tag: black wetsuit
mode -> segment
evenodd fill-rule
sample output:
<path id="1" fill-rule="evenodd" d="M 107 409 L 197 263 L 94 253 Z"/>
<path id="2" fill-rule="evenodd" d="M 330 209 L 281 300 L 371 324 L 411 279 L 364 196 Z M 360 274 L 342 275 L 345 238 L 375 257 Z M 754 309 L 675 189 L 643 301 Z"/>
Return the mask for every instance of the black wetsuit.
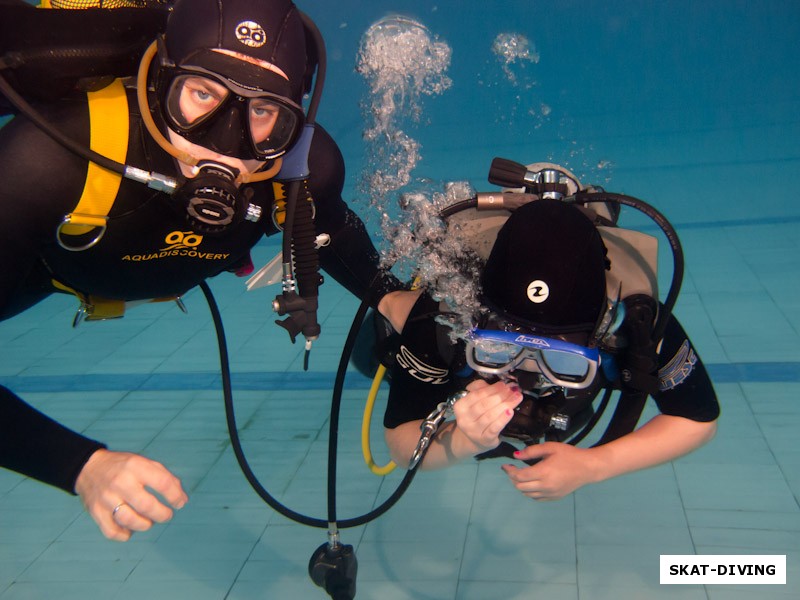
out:
<path id="1" fill-rule="evenodd" d="M 88 163 L 67 150 L 20 116 L 0 129 L 0 213 L 6 216 L 0 222 L 0 321 L 12 317 L 54 293 L 53 279 L 85 294 L 121 300 L 151 299 L 181 295 L 207 278 L 249 263 L 249 251 L 263 235 L 277 234 L 270 217 L 274 194 L 272 182 L 254 183 L 252 203 L 262 207 L 264 217 L 257 223 L 242 221 L 220 236 L 196 235 L 187 223 L 185 209 L 166 195 L 124 178 L 109 216 L 107 231 L 97 246 L 81 252 L 67 252 L 56 243 L 56 230 L 63 217 L 75 208 L 84 186 Z M 316 229 L 331 236 L 331 244 L 320 251 L 321 267 L 355 295 L 362 297 L 375 278 L 375 301 L 400 283 L 378 270 L 379 257 L 361 221 L 343 202 L 344 162 L 339 148 L 323 128 L 316 129 L 309 159 L 310 176 L 309 189 L 316 206 Z M 23 402 L 7 388 L 0 386 L 0 465 L 72 492 L 77 475 L 91 453 L 102 445 L 59 426 Z M 142 125 L 133 97 L 128 97 L 131 108 L 129 145 L 126 163 L 142 169 L 175 176 L 178 169 L 173 159 L 157 146 Z M 89 115 L 85 97 L 78 97 L 39 107 L 69 137 L 88 147 L 89 140 Z"/>
<path id="2" fill-rule="evenodd" d="M 443 401 L 452 394 L 463 389 L 468 382 L 477 377 L 474 372 L 464 371 L 463 348 L 442 343 L 445 327 L 434 320 L 439 313 L 439 303 L 424 293 L 414 306 L 394 347 L 396 354 L 391 372 L 391 386 L 384 421 L 384 427 L 393 428 L 410 421 L 424 419 Z M 661 413 L 706 422 L 714 421 L 719 416 L 719 405 L 711 382 L 699 356 L 695 353 L 678 321 L 673 316 L 666 329 L 662 349 L 659 355 L 659 377 L 660 389 L 653 397 Z"/>

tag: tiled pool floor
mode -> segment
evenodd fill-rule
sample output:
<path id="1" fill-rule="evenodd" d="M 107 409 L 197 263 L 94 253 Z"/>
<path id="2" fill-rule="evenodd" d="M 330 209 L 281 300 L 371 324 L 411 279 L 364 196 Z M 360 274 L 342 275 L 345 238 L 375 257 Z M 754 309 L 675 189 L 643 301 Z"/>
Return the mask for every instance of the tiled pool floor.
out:
<path id="1" fill-rule="evenodd" d="M 375 522 L 342 532 L 342 541 L 355 547 L 359 562 L 358 599 L 466 600 L 544 598 L 551 600 L 648 599 L 713 600 L 786 599 L 800 596 L 800 402 L 800 253 L 796 222 L 747 224 L 686 226 L 681 233 L 687 256 L 687 277 L 677 311 L 713 375 L 723 410 L 718 436 L 706 447 L 676 462 L 582 489 L 559 502 L 535 503 L 512 490 L 497 461 L 467 463 L 446 471 L 420 474 L 398 504 Z M 187 296 L 188 316 L 168 305 L 138 307 L 122 320 L 70 327 L 75 302 L 59 296 L 0 326 L 0 380 L 48 414 L 119 449 L 141 452 L 168 465 L 183 481 L 191 499 L 172 521 L 121 544 L 105 540 L 75 498 L 7 471 L 0 471 L 0 600 L 109 598 L 115 600 L 327 598 L 308 578 L 308 559 L 326 539 L 326 531 L 294 524 L 271 509 L 252 491 L 236 464 L 226 432 L 214 334 L 202 294 L 197 289 Z M 292 345 L 267 312 L 274 291 L 245 292 L 242 280 L 226 275 L 210 282 L 223 312 L 232 359 L 236 411 L 245 451 L 266 487 L 294 510 L 324 519 L 330 390 L 342 343 L 356 307 L 356 301 L 330 280 L 322 287 L 323 336 L 312 353 L 311 372 L 302 372 L 301 348 Z M 660 586 L 658 576 L 659 554 L 786 554 L 789 583 L 785 586 Z M 355 372 L 349 376 L 341 420 L 338 510 L 342 519 L 365 513 L 393 491 L 401 476 L 378 477 L 369 472 L 360 454 L 360 422 L 369 382 Z M 378 463 L 386 459 L 378 413 L 373 420 L 372 444 Z M 272 242 L 256 248 L 255 262 L 265 262 L 277 247 Z"/>

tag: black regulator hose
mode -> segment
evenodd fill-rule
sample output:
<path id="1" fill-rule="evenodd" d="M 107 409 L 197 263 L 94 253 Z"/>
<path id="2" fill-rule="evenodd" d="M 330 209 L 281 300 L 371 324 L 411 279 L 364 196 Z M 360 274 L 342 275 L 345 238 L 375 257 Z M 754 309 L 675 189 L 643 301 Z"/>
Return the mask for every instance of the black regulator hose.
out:
<path id="1" fill-rule="evenodd" d="M 579 192 L 571 198 L 578 203 L 593 203 L 604 202 L 608 200 L 637 209 L 646 215 L 658 225 L 665 235 L 673 254 L 673 270 L 670 288 L 663 304 L 664 309 L 660 313 L 659 317 L 652 334 L 652 339 L 658 343 L 662 338 L 667 324 L 677 300 L 682 284 L 684 272 L 684 256 L 681 243 L 676 231 L 666 217 L 650 204 L 640 199 L 625 195 L 605 192 Z"/>
<path id="2" fill-rule="evenodd" d="M 329 449 L 328 484 L 328 520 L 310 517 L 292 510 L 281 503 L 266 490 L 252 470 L 243 451 L 236 423 L 233 400 L 229 358 L 225 333 L 218 306 L 208 285 L 204 280 L 200 285 L 209 307 L 216 332 L 219 351 L 222 382 L 227 427 L 233 450 L 240 468 L 253 489 L 274 510 L 289 519 L 304 525 L 326 529 L 333 523 L 340 528 L 349 528 L 359 526 L 374 520 L 389 510 L 400 498 L 411 483 L 418 469 L 412 469 L 408 471 L 393 494 L 377 508 L 361 516 L 340 521 L 336 521 L 336 471 L 335 454 L 338 448 L 338 425 L 346 367 L 362 323 L 369 307 L 369 301 L 362 302 L 358 310 L 344 347 L 334 387 L 331 409 Z"/>
<path id="3" fill-rule="evenodd" d="M 315 77 L 315 83 L 310 100 L 306 117 L 306 122 L 311 123 L 315 123 L 327 72 L 327 54 L 323 36 L 313 20 L 300 10 L 300 15 L 307 32 L 312 36 L 317 54 L 317 65 Z"/>
<path id="4" fill-rule="evenodd" d="M 261 484 L 250 467 L 243 452 L 236 423 L 233 402 L 229 358 L 225 333 L 217 303 L 207 283 L 203 281 L 200 285 L 209 307 L 217 336 L 226 420 L 229 435 L 234 453 L 242 471 L 250 485 L 269 506 L 284 516 L 299 523 L 315 527 L 326 527 L 327 523 L 316 519 L 312 519 L 288 509 L 270 494 Z"/>
<path id="5" fill-rule="evenodd" d="M 443 208 L 439 213 L 439 217 L 445 219 L 463 210 L 466 210 L 472 208 L 476 208 L 478 205 L 477 195 L 473 197 L 460 201 L 454 203 Z"/>
<path id="6" fill-rule="evenodd" d="M 37 127 L 65 148 L 78 156 L 125 177 L 126 171 L 126 166 L 99 154 L 83 145 L 79 144 L 54 127 L 13 88 L 5 77 L 2 71 L 10 66 L 5 64 L 6 58 L 1 58 L 0 63 L 0 91 L 22 115 Z"/>
<path id="7" fill-rule="evenodd" d="M 295 249 L 294 254 L 295 268 L 300 295 L 304 297 L 317 297 L 320 284 L 319 267 L 319 257 L 315 247 L 316 235 L 313 217 L 313 211 L 311 202 L 307 201 L 305 190 L 301 189 L 299 193 L 295 214 L 294 233 Z"/>
<path id="8" fill-rule="evenodd" d="M 328 505 L 328 515 L 329 523 L 335 524 L 342 528 L 349 528 L 364 524 L 377 518 L 390 509 L 400 498 L 409 486 L 417 472 L 417 468 L 409 469 L 393 494 L 382 504 L 374 510 L 359 517 L 337 521 L 336 516 L 336 459 L 338 447 L 338 425 L 344 382 L 348 364 L 357 340 L 359 332 L 370 306 L 369 300 L 371 293 L 367 292 L 358 309 L 352 323 L 341 355 L 333 390 L 330 423 L 328 466 L 328 484 L 329 488 Z M 379 278 L 380 272 L 371 283 L 370 289 Z"/>
<path id="9" fill-rule="evenodd" d="M 308 342 L 318 337 L 321 330 L 317 317 L 318 303 L 318 289 L 321 281 L 319 273 L 319 262 L 316 245 L 313 211 L 306 199 L 305 181 L 309 175 L 306 155 L 305 160 L 298 172 L 287 178 L 285 220 L 283 228 L 282 260 L 284 267 L 284 293 L 276 299 L 276 305 L 280 307 L 279 314 L 290 314 L 284 321 L 275 321 L 278 325 L 285 328 L 294 342 L 297 334 L 302 333 Z M 305 126 L 307 131 L 313 131 L 324 85 L 327 68 L 327 56 L 323 37 L 313 20 L 304 13 L 300 13 L 306 32 L 312 38 L 316 53 L 317 69 L 311 99 L 306 113 Z M 308 368 L 308 345 L 303 367 Z M 299 294 L 294 294 L 294 285 L 298 288 Z"/>

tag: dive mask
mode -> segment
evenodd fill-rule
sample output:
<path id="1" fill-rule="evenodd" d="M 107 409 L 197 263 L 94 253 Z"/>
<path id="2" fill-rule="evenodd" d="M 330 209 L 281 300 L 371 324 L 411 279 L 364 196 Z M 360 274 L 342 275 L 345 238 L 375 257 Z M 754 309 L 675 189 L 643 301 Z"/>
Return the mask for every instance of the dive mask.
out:
<path id="1" fill-rule="evenodd" d="M 588 389 L 595 381 L 602 356 L 597 348 L 589 348 L 561 340 L 523 333 L 498 330 L 471 329 L 466 338 L 466 359 L 469 366 L 480 374 L 502 376 L 516 369 L 539 374 L 552 386 L 576 390 Z"/>
<path id="2" fill-rule="evenodd" d="M 246 159 L 271 160 L 284 154 L 296 141 L 302 129 L 305 117 L 302 107 L 287 98 L 261 90 L 244 88 L 216 74 L 199 67 L 183 68 L 171 68 L 164 95 L 164 114 L 169 126 L 189 141 L 223 155 Z"/>

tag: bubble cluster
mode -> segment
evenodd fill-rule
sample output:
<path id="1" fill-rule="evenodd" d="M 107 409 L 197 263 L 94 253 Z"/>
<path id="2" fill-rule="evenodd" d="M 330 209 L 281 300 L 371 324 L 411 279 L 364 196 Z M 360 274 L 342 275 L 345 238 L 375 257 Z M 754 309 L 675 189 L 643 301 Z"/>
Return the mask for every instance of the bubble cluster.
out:
<path id="1" fill-rule="evenodd" d="M 404 193 L 401 198 L 402 219 L 384 224 L 392 242 L 390 249 L 384 255 L 387 263 L 395 265 L 395 272 L 413 276 L 418 286 L 427 289 L 435 299 L 446 303 L 453 316 L 446 323 L 452 327 L 451 335 L 455 338 L 463 335 L 471 325 L 473 317 L 480 308 L 478 298 L 481 261 L 457 230 L 440 217 L 440 210 L 457 202 L 474 197 L 475 191 L 468 182 L 452 182 L 445 184 L 443 191 L 426 190 Z"/>
<path id="2" fill-rule="evenodd" d="M 385 202 L 388 195 L 411 182 L 411 173 L 421 158 L 420 143 L 403 130 L 407 121 L 419 122 L 422 112 L 421 97 L 442 94 L 452 83 L 446 73 L 450 64 L 451 50 L 448 45 L 437 40 L 425 26 L 410 18 L 394 15 L 382 19 L 371 26 L 362 37 L 356 68 L 368 84 L 369 93 L 362 106 L 367 126 L 363 133 L 368 149 L 366 174 L 361 184 L 374 206 Z"/>
<path id="3" fill-rule="evenodd" d="M 481 81 L 500 90 L 495 99 L 497 122 L 504 123 L 518 131 L 523 127 L 530 127 L 531 131 L 539 129 L 548 122 L 552 111 L 551 106 L 541 100 L 541 94 L 533 90 L 539 85 L 533 65 L 539 64 L 540 55 L 532 41 L 525 34 L 506 32 L 497 35 L 492 42 L 491 50 L 494 60 L 487 62 L 491 71 Z"/>
<path id="4" fill-rule="evenodd" d="M 502 33 L 496 36 L 492 45 L 492 51 L 500 63 L 508 82 L 514 85 L 523 85 L 526 89 L 535 86 L 535 80 L 529 77 L 523 77 L 523 73 L 528 64 L 538 64 L 540 57 L 533 44 L 525 35 L 514 33 Z"/>

